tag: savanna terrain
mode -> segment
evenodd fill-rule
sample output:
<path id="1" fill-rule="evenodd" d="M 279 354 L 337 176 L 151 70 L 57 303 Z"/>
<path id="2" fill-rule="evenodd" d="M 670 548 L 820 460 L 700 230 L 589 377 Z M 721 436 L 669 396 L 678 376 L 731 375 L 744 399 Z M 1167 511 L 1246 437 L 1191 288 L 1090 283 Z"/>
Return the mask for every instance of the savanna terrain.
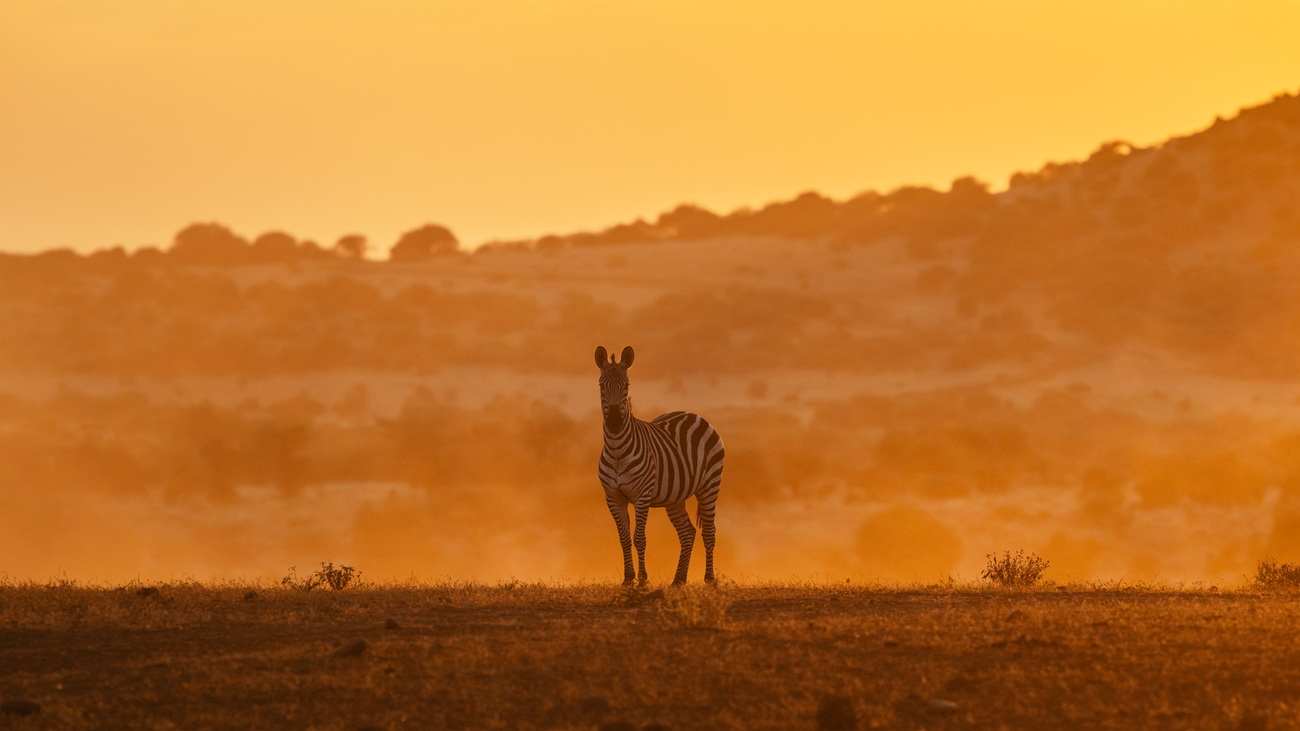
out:
<path id="1" fill-rule="evenodd" d="M 611 584 L 388 584 L 303 592 L 272 585 L 173 583 L 95 588 L 68 582 L 0 585 L 0 699 L 7 703 L 0 724 L 8 728 L 631 729 L 998 729 L 1287 729 L 1299 723 L 1295 594 L 1259 590 L 1101 584 L 1006 590 L 981 584 L 922 586 L 775 584 L 630 590 Z"/>
<path id="2" fill-rule="evenodd" d="M 758 209 L 719 214 L 691 205 L 607 229 L 466 248 L 438 224 L 413 229 L 377 261 L 357 234 L 326 247 L 276 231 L 248 239 L 215 221 L 184 226 L 169 246 L 0 257 L 0 724 L 22 727 L 583 728 L 1283 728 L 1297 725 L 1296 596 L 1246 577 L 1260 566 L 1300 561 L 1300 104 L 1287 94 L 1195 133 L 1146 148 L 1108 141 L 1088 158 L 1015 175 L 1004 191 L 965 177 L 945 191 L 908 187 L 835 201 L 811 192 Z M 601 435 L 593 349 L 636 347 L 631 394 L 638 417 L 684 408 L 705 415 L 727 442 L 716 551 L 721 587 L 657 588 L 677 561 L 676 537 L 661 513 L 650 517 L 650 589 L 616 587 L 622 556 L 595 477 Z M 987 554 L 1025 548 L 1050 561 L 1043 584 L 1011 591 L 978 580 Z M 276 581 L 289 566 L 355 565 L 367 579 L 337 590 Z"/>

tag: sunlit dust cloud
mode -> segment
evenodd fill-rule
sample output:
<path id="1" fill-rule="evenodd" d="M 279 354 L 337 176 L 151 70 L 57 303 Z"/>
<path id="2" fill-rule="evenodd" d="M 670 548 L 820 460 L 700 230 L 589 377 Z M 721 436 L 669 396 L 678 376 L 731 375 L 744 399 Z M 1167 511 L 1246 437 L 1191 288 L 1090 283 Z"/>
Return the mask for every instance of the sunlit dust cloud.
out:
<path id="1" fill-rule="evenodd" d="M 359 245 L 323 246 L 282 233 L 251 237 L 216 221 L 187 223 L 164 249 L 0 256 L 0 575 L 16 581 L 62 576 L 104 582 L 194 577 L 271 580 L 330 561 L 359 568 L 367 579 L 620 579 L 620 546 L 595 473 L 602 437 L 593 348 L 636 346 L 630 393 L 639 418 L 683 408 L 706 416 L 728 448 L 718 515 L 717 569 L 740 580 L 977 581 L 989 555 L 1025 549 L 1049 560 L 1051 579 L 1240 582 L 1261 560 L 1300 561 L 1300 305 L 1294 285 L 1300 268 L 1300 97 L 1286 93 L 1159 145 L 1101 142 L 1089 156 L 1020 173 L 1002 193 L 971 177 L 941 188 L 909 187 L 840 200 L 813 193 L 726 215 L 687 205 L 630 225 L 505 242 L 469 252 L 442 226 L 415 228 L 385 262 L 361 258 Z M 664 581 L 677 560 L 676 538 L 663 512 L 651 513 L 650 574 Z"/>

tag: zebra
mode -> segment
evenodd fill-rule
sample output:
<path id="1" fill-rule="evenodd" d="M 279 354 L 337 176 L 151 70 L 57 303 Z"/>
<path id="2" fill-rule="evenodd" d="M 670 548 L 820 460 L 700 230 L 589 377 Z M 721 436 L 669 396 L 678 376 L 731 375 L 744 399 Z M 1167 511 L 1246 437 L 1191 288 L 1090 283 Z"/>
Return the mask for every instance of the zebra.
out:
<path id="1" fill-rule="evenodd" d="M 609 357 L 604 347 L 596 348 L 595 361 L 600 370 L 599 384 L 603 417 L 604 444 L 599 464 L 599 474 L 609 510 L 617 527 L 624 560 L 624 585 L 632 584 L 634 577 L 631 549 L 635 542 L 640 571 L 635 575 L 641 585 L 648 581 L 645 560 L 645 524 L 651 507 L 664 507 L 677 532 L 682 549 L 673 585 L 685 584 L 696 531 L 686 511 L 686 498 L 693 496 L 697 499 L 697 517 L 706 553 L 705 582 L 714 582 L 715 509 L 720 489 L 724 457 L 724 443 L 712 426 L 697 414 L 679 411 L 665 413 L 648 422 L 633 417 L 629 391 L 628 369 L 634 361 L 634 350 L 625 346 L 619 360 Z M 635 535 L 630 534 L 627 508 L 630 503 L 635 511 Z"/>

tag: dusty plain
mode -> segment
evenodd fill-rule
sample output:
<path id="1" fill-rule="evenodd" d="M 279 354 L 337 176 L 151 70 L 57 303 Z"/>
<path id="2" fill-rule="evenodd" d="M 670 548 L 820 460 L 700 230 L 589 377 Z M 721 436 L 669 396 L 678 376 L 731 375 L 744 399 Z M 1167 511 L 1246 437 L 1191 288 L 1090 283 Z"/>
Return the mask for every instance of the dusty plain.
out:
<path id="1" fill-rule="evenodd" d="M 0 700 L 39 703 L 31 715 L 0 714 L 6 728 L 639 729 L 979 728 L 1232 729 L 1289 728 L 1300 722 L 1300 641 L 1293 630 L 1300 618 L 1296 595 L 1201 586 L 1081 585 L 1012 591 L 980 585 L 884 586 L 770 584 L 628 590 L 613 584 L 394 584 L 305 593 L 268 585 L 175 583 L 153 586 L 89 587 L 57 583 L 0 585 Z"/>

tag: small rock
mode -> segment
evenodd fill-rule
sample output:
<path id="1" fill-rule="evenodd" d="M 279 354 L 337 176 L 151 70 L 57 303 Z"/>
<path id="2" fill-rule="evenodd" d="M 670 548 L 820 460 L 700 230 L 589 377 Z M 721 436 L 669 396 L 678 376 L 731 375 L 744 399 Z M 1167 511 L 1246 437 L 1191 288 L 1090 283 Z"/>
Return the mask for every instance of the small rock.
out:
<path id="1" fill-rule="evenodd" d="M 346 643 L 333 653 L 335 657 L 357 657 L 363 654 L 367 647 L 367 643 L 362 639 L 355 639 Z"/>
<path id="2" fill-rule="evenodd" d="M 256 600 L 258 597 L 258 593 L 255 591 L 248 591 L 243 598 L 244 601 L 248 602 Z"/>
<path id="3" fill-rule="evenodd" d="M 891 639 L 887 639 L 883 641 L 883 646 L 889 648 L 896 647 L 900 644 L 897 640 Z"/>
<path id="4" fill-rule="evenodd" d="M 142 587 L 136 591 L 136 595 L 142 597 L 155 597 L 159 595 L 159 589 L 155 587 Z"/>
<path id="5" fill-rule="evenodd" d="M 652 722 L 642 726 L 641 731 L 673 731 L 672 727 L 662 722 Z"/>
<path id="6" fill-rule="evenodd" d="M 589 696 L 580 701 L 580 708 L 584 713 L 594 715 L 608 713 L 610 709 L 610 704 L 608 700 L 601 696 Z"/>
<path id="7" fill-rule="evenodd" d="M 26 699 L 11 699 L 0 703 L 0 712 L 6 715 L 27 716 L 37 713 L 41 710 L 41 705 L 34 701 Z"/>
<path id="8" fill-rule="evenodd" d="M 819 705 L 816 717 L 818 728 L 822 731 L 851 731 L 857 728 L 858 722 L 851 699 L 843 696 L 835 695 L 824 697 Z"/>
<path id="9" fill-rule="evenodd" d="M 607 723 L 599 727 L 601 731 L 637 731 L 637 727 L 633 724 L 629 722 L 620 720 Z"/>
<path id="10" fill-rule="evenodd" d="M 1014 610 L 1007 616 L 1005 621 L 1017 621 L 1025 618 L 1025 614 L 1023 610 L 1017 609 Z"/>
<path id="11" fill-rule="evenodd" d="M 958 704 L 949 700 L 937 698 L 931 698 L 925 701 L 925 705 L 928 711 L 938 714 L 945 714 L 954 713 L 959 710 Z"/>
<path id="12" fill-rule="evenodd" d="M 387 619 L 384 626 L 385 630 L 398 630 L 402 628 L 396 621 L 392 619 Z"/>

